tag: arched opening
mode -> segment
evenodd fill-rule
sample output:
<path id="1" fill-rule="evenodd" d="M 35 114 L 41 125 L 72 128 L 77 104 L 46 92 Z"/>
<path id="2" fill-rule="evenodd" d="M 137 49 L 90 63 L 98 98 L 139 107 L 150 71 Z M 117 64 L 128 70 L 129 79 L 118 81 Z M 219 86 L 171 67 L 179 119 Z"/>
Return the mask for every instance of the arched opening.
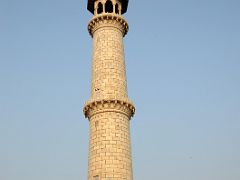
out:
<path id="1" fill-rule="evenodd" d="M 119 14 L 119 7 L 118 2 L 115 6 L 115 13 L 118 14 Z"/>
<path id="2" fill-rule="evenodd" d="M 109 0 L 107 0 L 105 6 L 105 12 L 110 13 L 114 12 L 113 11 L 113 5 L 111 1 Z"/>
<path id="3" fill-rule="evenodd" d="M 103 11 L 103 4 L 100 2 L 98 3 L 97 14 L 101 14 Z"/>

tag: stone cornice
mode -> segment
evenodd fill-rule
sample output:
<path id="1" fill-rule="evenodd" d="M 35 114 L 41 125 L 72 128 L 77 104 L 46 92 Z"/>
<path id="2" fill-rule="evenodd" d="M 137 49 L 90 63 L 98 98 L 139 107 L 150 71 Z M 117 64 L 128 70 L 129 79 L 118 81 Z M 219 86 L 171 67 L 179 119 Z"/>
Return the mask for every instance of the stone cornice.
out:
<path id="1" fill-rule="evenodd" d="M 129 27 L 127 21 L 120 15 L 115 14 L 111 13 L 103 13 L 103 14 L 92 17 L 94 18 L 89 22 L 88 26 L 88 30 L 91 36 L 93 37 L 94 32 L 98 29 L 104 27 L 113 27 L 118 29 L 122 32 L 123 36 L 123 37 L 127 34 Z"/>
<path id="2" fill-rule="evenodd" d="M 133 116 L 135 112 L 135 108 L 133 104 L 131 102 L 123 100 L 113 100 L 115 99 L 110 100 L 104 99 L 106 100 L 99 100 L 87 102 L 85 106 L 84 107 L 83 111 L 86 118 L 90 118 L 94 115 L 105 112 L 115 112 L 120 113 L 126 115 L 129 119 L 130 120 Z"/>

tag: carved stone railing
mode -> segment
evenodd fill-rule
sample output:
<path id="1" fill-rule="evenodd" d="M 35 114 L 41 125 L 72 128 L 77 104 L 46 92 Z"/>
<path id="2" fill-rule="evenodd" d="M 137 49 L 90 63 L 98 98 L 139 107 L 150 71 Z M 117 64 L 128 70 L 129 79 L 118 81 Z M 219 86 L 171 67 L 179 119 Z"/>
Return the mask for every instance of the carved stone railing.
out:
<path id="1" fill-rule="evenodd" d="M 111 100 L 103 99 L 105 100 L 101 100 L 91 101 L 86 103 L 83 110 L 85 117 L 89 118 L 89 119 L 93 116 L 99 113 L 108 112 L 115 112 L 120 113 L 126 115 L 129 119 L 130 120 L 133 116 L 135 112 L 135 108 L 133 104 L 129 101 L 121 100 Z"/>
<path id="2" fill-rule="evenodd" d="M 123 37 L 127 34 L 129 27 L 127 21 L 120 15 L 118 15 L 114 13 L 104 13 L 93 17 L 93 19 L 89 22 L 88 26 L 88 30 L 91 36 L 93 37 L 94 32 L 100 28 L 109 26 L 114 27 L 118 29 L 122 32 L 123 36 Z"/>

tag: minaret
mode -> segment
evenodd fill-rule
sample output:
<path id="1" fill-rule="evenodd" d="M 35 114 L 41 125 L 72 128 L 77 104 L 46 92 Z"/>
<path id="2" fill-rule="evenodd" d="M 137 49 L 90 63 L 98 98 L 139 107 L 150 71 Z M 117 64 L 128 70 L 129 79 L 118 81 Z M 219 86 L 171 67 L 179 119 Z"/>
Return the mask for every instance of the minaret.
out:
<path id="1" fill-rule="evenodd" d="M 127 34 L 128 28 L 128 24 L 121 14 L 127 12 L 128 0 L 88 0 L 88 10 L 94 15 L 88 25 L 89 32 L 93 39 L 92 70 L 91 97 L 84 107 L 84 115 L 89 119 L 90 125 L 90 138 L 89 147 L 88 170 L 88 180 L 133 180 L 132 169 L 132 165 L 129 122 L 135 111 L 133 104 L 128 100 L 126 75 L 123 42 L 123 37 Z"/>

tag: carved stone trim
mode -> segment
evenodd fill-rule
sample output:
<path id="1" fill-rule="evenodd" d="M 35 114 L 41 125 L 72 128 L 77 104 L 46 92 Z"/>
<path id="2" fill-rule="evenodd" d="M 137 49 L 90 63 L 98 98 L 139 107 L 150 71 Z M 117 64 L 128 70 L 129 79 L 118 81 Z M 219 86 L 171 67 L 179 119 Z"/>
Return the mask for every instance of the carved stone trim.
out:
<path id="1" fill-rule="evenodd" d="M 129 27 L 127 21 L 120 15 L 119 15 L 112 13 L 105 13 L 103 14 L 92 17 L 94 18 L 89 22 L 88 26 L 88 30 L 91 36 L 93 37 L 94 32 L 98 29 L 104 27 L 113 27 L 118 29 L 122 32 L 123 36 L 123 37 L 127 34 Z"/>
<path id="2" fill-rule="evenodd" d="M 85 106 L 84 107 L 83 111 L 86 118 L 90 118 L 94 115 L 105 112 L 112 112 L 121 113 L 127 116 L 129 119 L 130 120 L 133 116 L 135 112 L 135 108 L 133 104 L 132 103 L 128 101 L 118 100 L 97 100 L 95 101 L 87 102 Z"/>

